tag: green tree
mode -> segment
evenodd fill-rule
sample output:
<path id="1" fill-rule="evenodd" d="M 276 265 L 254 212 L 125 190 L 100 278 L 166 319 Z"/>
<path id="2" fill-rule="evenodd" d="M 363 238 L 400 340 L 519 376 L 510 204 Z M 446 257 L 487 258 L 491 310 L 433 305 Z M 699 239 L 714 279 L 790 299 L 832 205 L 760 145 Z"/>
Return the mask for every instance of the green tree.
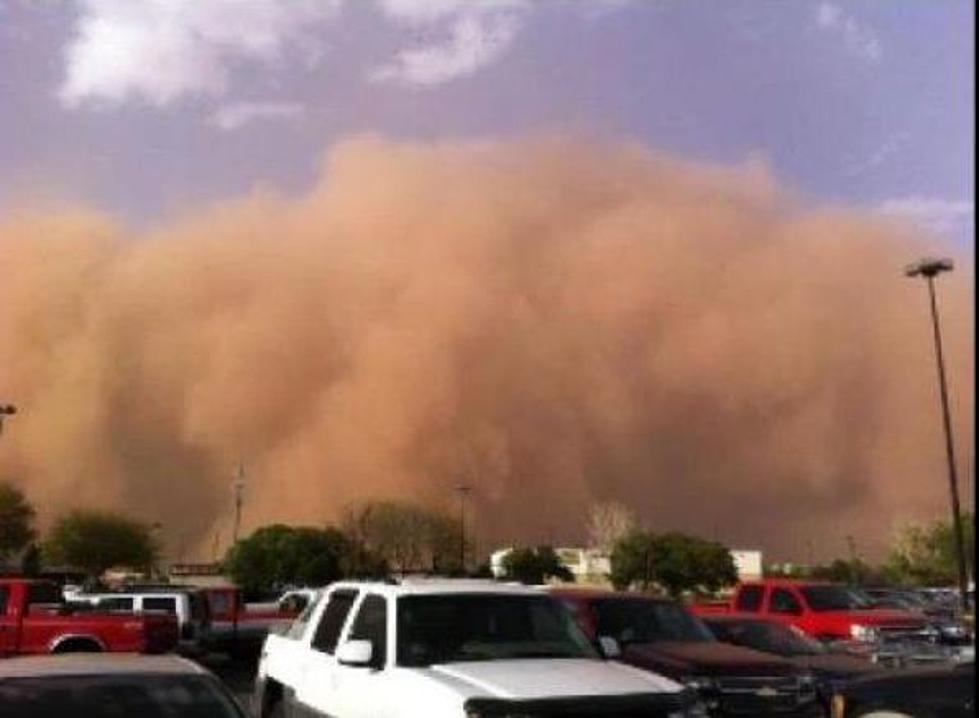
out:
<path id="1" fill-rule="evenodd" d="M 948 585 L 956 583 L 958 572 L 954 530 L 951 521 L 936 521 L 925 525 L 910 524 L 902 528 L 893 547 L 887 563 L 888 571 L 901 583 L 916 585 Z M 967 566 L 975 567 L 975 541 L 974 514 L 968 513 L 962 516 Z"/>
<path id="2" fill-rule="evenodd" d="M 505 555 L 502 562 L 503 573 L 505 579 L 529 585 L 536 585 L 544 583 L 550 578 L 556 578 L 562 581 L 570 582 L 574 580 L 574 576 L 568 568 L 561 563 L 558 556 L 551 546 L 540 546 L 536 548 L 515 548 Z"/>
<path id="3" fill-rule="evenodd" d="M 653 537 L 650 533 L 638 530 L 631 530 L 614 542 L 610 558 L 611 569 L 610 576 L 610 581 L 617 590 L 625 590 L 637 584 L 646 590 L 652 580 L 652 553 Z"/>
<path id="4" fill-rule="evenodd" d="M 147 525 L 110 512 L 79 510 L 66 514 L 55 522 L 43 543 L 42 554 L 46 563 L 70 566 L 86 571 L 90 577 L 98 577 L 108 568 L 119 566 L 140 570 L 148 570 L 156 560 L 157 549 Z"/>
<path id="5" fill-rule="evenodd" d="M 654 537 L 652 544 L 652 571 L 656 582 L 674 597 L 688 591 L 713 593 L 723 587 L 737 582 L 737 571 L 730 551 L 722 544 L 677 532 L 671 532 Z"/>
<path id="6" fill-rule="evenodd" d="M 349 561 L 352 547 L 343 533 L 334 528 L 292 527 L 280 524 L 260 528 L 228 550 L 224 564 L 228 575 L 249 594 L 260 594 L 289 585 L 325 585 L 343 577 Z"/>
<path id="7" fill-rule="evenodd" d="M 611 556 L 611 581 L 617 589 L 622 590 L 638 585 L 645 591 L 652 584 L 656 584 L 672 596 L 677 596 L 686 591 L 703 591 L 712 593 L 737 581 L 737 571 L 730 551 L 721 544 L 678 532 L 672 532 L 659 535 L 641 531 L 633 531 L 616 541 Z"/>
<path id="8" fill-rule="evenodd" d="M 5 563 L 11 556 L 25 547 L 35 538 L 35 532 L 33 526 L 35 511 L 22 492 L 17 487 L 5 482 L 0 482 L 0 564 Z"/>

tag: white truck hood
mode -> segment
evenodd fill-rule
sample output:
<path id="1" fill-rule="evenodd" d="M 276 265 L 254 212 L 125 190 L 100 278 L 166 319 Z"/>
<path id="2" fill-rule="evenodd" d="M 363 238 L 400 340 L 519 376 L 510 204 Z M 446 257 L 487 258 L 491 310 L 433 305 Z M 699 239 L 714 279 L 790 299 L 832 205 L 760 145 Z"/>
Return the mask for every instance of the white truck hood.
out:
<path id="1" fill-rule="evenodd" d="M 429 677 L 464 697 L 487 697 L 509 699 L 555 698 L 577 696 L 606 696 L 643 693 L 678 693 L 684 689 L 681 685 L 664 677 L 617 663 L 599 660 L 579 659 L 515 659 L 478 662 L 464 662 L 438 665 L 424 670 Z"/>

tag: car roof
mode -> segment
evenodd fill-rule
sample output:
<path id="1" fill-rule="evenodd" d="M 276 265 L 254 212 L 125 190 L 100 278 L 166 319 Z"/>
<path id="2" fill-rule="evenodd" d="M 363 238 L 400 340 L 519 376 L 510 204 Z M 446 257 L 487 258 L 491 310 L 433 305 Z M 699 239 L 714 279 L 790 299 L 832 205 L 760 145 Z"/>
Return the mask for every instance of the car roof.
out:
<path id="1" fill-rule="evenodd" d="M 660 603 L 677 603 L 667 598 L 644 594 L 598 588 L 582 587 L 558 587 L 549 589 L 549 593 L 557 597 L 570 599 L 575 598 L 582 600 L 620 599 L 637 600 Z"/>
<path id="2" fill-rule="evenodd" d="M 461 594 L 546 595 L 540 588 L 509 583 L 503 583 L 488 579 L 410 578 L 383 582 L 339 581 L 327 587 L 332 591 L 343 589 L 365 590 L 393 597 L 412 595 Z"/>
<path id="3" fill-rule="evenodd" d="M 56 655 L 17 657 L 0 660 L 0 680 L 15 678 L 29 678 L 51 676 L 124 675 L 209 675 L 208 671 L 197 664 L 175 655 L 147 655 L 120 653 L 77 653 Z"/>

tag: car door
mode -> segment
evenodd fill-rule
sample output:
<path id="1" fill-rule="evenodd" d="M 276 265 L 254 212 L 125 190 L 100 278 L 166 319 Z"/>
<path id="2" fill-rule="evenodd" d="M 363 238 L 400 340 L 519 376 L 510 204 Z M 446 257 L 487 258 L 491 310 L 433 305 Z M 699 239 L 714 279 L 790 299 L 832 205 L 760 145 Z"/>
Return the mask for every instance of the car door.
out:
<path id="1" fill-rule="evenodd" d="M 378 594 L 366 593 L 356 607 L 354 616 L 340 643 L 347 641 L 370 641 L 373 647 L 371 664 L 367 666 L 352 666 L 344 665 L 338 661 L 335 667 L 334 687 L 341 716 L 345 718 L 382 718 L 387 715 L 389 697 L 384 689 L 389 663 L 389 642 L 388 607 L 386 598 Z"/>
<path id="2" fill-rule="evenodd" d="M 335 652 L 342 633 L 359 593 L 356 589 L 338 588 L 330 593 L 310 642 L 310 649 L 302 652 L 298 662 L 295 690 L 295 703 L 293 714 L 297 716 L 346 716 L 340 711 L 336 688 L 336 667 Z"/>

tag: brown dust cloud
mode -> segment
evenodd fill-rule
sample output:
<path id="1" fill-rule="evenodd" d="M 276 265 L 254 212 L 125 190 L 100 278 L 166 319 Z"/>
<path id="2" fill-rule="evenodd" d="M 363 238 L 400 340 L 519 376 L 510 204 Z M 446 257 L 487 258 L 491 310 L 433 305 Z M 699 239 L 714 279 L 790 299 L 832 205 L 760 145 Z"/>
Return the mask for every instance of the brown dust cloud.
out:
<path id="1" fill-rule="evenodd" d="M 85 208 L 27 209 L 0 217 L 0 398 L 21 408 L 0 437 L 0 475 L 26 490 L 45 524 L 71 507 L 103 507 L 161 524 L 167 550 L 182 558 L 208 559 L 231 538 L 234 467 L 246 466 L 243 530 L 276 520 L 321 525 L 361 500 L 395 497 L 452 508 L 454 485 L 467 482 L 481 551 L 503 541 L 580 543 L 588 505 L 613 499 L 632 506 L 649 529 L 681 529 L 786 558 L 813 546 L 817 556 L 843 555 L 849 534 L 864 552 L 880 551 L 900 521 L 945 516 L 948 498 L 929 318 L 924 286 L 902 276 L 902 265 L 922 254 L 948 252 L 938 241 L 873 215 L 814 203 L 780 186 L 762 162 L 724 168 L 665 156 L 639 146 L 547 139 L 512 142 L 417 144 L 360 136 L 330 151 L 316 186 L 299 198 L 262 191 L 138 231 Z M 973 271 L 967 261 L 939 281 L 960 456 L 970 451 L 974 360 L 971 335 Z"/>

